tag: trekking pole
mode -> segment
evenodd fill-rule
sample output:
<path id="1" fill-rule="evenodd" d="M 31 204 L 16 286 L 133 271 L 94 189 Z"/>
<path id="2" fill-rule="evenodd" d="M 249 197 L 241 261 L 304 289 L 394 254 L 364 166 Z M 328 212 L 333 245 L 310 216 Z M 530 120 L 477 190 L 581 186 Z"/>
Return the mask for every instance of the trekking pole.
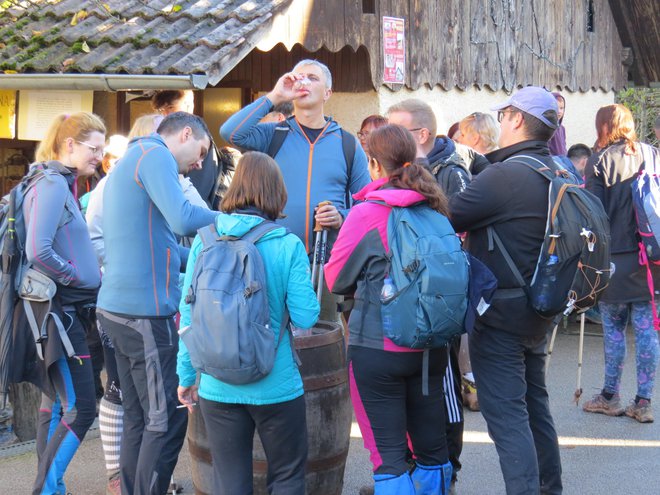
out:
<path id="1" fill-rule="evenodd" d="M 581 374 L 582 370 L 583 348 L 585 329 L 585 313 L 583 312 L 580 316 L 580 329 L 578 351 L 578 361 L 577 378 L 577 382 L 576 389 L 574 393 L 574 402 L 579 406 L 579 401 L 583 391 L 581 387 Z"/>
<path id="2" fill-rule="evenodd" d="M 327 231 L 317 220 L 314 227 L 315 235 L 315 245 L 313 258 L 312 275 L 312 284 L 316 291 L 318 300 L 320 303 L 322 297 L 324 272 L 323 267 L 325 260 L 327 245 Z M 331 204 L 330 200 L 318 203 L 317 208 Z"/>
<path id="3" fill-rule="evenodd" d="M 557 324 L 553 329 L 550 341 L 548 346 L 546 363 L 545 368 L 545 376 L 547 376 L 548 371 L 552 353 L 554 348 L 555 339 L 557 334 L 559 324 Z"/>

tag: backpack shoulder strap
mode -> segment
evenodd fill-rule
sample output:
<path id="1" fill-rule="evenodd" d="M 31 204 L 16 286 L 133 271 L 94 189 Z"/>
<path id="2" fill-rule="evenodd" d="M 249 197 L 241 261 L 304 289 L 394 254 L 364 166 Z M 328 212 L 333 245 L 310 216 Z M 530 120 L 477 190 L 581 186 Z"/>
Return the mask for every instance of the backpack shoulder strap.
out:
<path id="1" fill-rule="evenodd" d="M 198 234 L 202 242 L 203 249 L 213 245 L 216 241 L 220 239 L 215 226 L 215 222 L 202 228 L 198 229 Z"/>
<path id="2" fill-rule="evenodd" d="M 657 165 L 655 158 L 654 151 L 653 147 L 645 143 L 640 143 L 640 151 L 642 158 L 642 164 L 640 167 L 640 175 L 644 173 L 650 175 L 654 175 L 658 174 Z"/>
<path id="3" fill-rule="evenodd" d="M 346 207 L 350 207 L 351 197 L 350 189 L 353 165 L 356 148 L 356 140 L 354 136 L 340 127 L 342 142 L 342 149 L 346 165 L 347 176 L 346 191 Z"/>
<path id="4" fill-rule="evenodd" d="M 488 243 L 488 250 L 493 252 L 494 248 L 493 243 L 498 247 L 504 258 L 507 265 L 513 274 L 520 287 L 526 287 L 526 284 L 520 272 L 493 226 L 492 225 L 487 227 Z"/>
<path id="5" fill-rule="evenodd" d="M 553 179 L 555 175 L 555 170 L 540 160 L 534 157 L 527 155 L 516 155 L 505 160 L 505 162 L 514 162 L 521 163 L 525 165 L 529 168 L 533 170 L 544 177 L 549 180 Z"/>
<path id="6" fill-rule="evenodd" d="M 250 230 L 240 237 L 242 239 L 246 241 L 251 242 L 255 244 L 265 235 L 270 232 L 274 230 L 283 227 L 269 220 L 264 220 L 250 229 Z"/>
<path id="7" fill-rule="evenodd" d="M 284 122 L 280 123 L 275 127 L 273 135 L 271 139 L 267 153 L 271 158 L 275 158 L 283 144 L 291 129 L 289 122 L 285 120 Z"/>
<path id="8" fill-rule="evenodd" d="M 342 149 L 346 164 L 347 176 L 349 180 L 349 187 L 352 173 L 355 151 L 356 153 L 356 140 L 354 136 L 350 133 L 344 130 L 345 129 L 340 129 L 342 140 Z"/>

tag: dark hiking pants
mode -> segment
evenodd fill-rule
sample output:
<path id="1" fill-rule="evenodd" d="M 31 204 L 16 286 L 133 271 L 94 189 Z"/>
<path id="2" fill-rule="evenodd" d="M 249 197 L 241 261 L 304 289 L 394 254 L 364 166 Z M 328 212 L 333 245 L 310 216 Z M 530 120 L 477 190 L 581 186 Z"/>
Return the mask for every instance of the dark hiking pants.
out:
<path id="1" fill-rule="evenodd" d="M 200 398 L 201 411 L 205 422 L 209 446 L 213 461 L 213 494 L 238 494 L 245 495 L 253 493 L 253 439 L 256 427 L 262 443 L 268 464 L 267 485 L 269 495 L 305 495 L 305 469 L 308 451 L 305 402 L 304 395 L 293 400 L 275 404 L 261 405 L 230 404 L 211 401 Z"/>
<path id="2" fill-rule="evenodd" d="M 495 444 L 508 495 L 562 494 L 561 465 L 557 434 L 550 411 L 548 395 L 545 382 L 545 353 L 546 335 L 532 336 L 521 336 L 481 325 L 475 328 L 469 339 L 470 357 L 477 386 L 480 408 L 487 423 L 488 431 Z"/>
<path id="3" fill-rule="evenodd" d="M 144 319 L 123 317 L 98 309 L 97 316 L 103 328 L 110 338 L 115 349 L 115 355 L 121 387 L 124 411 L 124 423 L 120 457 L 121 489 L 123 495 L 165 495 L 184 440 L 187 421 L 187 410 L 178 408 L 176 362 L 178 347 L 178 337 L 173 318 Z"/>

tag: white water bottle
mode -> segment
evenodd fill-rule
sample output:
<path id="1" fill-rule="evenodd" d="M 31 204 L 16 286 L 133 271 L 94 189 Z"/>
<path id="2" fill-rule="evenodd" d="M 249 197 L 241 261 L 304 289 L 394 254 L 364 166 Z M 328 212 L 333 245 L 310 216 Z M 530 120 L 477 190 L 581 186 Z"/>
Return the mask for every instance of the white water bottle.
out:
<path id="1" fill-rule="evenodd" d="M 386 303 L 392 300 L 396 294 L 396 288 L 391 277 L 386 276 L 381 292 L 380 297 L 381 303 Z"/>

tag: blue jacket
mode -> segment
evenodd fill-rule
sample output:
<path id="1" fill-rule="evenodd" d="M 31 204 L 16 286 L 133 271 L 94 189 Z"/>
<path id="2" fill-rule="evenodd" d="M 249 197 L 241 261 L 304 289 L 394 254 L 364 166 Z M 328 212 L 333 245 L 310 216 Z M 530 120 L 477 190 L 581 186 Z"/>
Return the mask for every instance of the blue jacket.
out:
<path id="1" fill-rule="evenodd" d="M 108 176 L 103 196 L 103 217 L 102 222 L 106 251 L 105 270 L 97 304 L 99 308 L 115 313 L 148 318 L 170 316 L 176 313 L 180 296 L 178 275 L 181 269 L 181 259 L 175 233 L 183 236 L 192 235 L 200 228 L 213 223 L 217 212 L 191 205 L 185 198 L 179 183 L 177 162 L 159 135 L 154 134 L 132 140 L 125 155 L 120 159 Z"/>
<path id="2" fill-rule="evenodd" d="M 256 245 L 263 259 L 268 283 L 267 290 L 270 315 L 270 325 L 278 341 L 285 300 L 294 326 L 305 329 L 315 325 L 320 309 L 310 278 L 309 262 L 301 241 L 293 235 L 287 234 L 285 229 L 276 229 L 266 234 Z M 278 403 L 291 400 L 303 394 L 303 383 L 291 350 L 290 333 L 286 332 L 279 344 L 274 365 L 270 374 L 258 381 L 244 385 L 231 385 L 220 381 L 209 375 L 202 374 L 199 386 L 199 395 L 205 399 L 219 402 L 258 405 Z M 259 216 L 240 214 L 220 214 L 216 221 L 216 227 L 219 235 L 242 235 L 262 220 Z M 177 366 L 180 386 L 190 386 L 195 383 L 196 373 L 191 364 L 187 348 L 180 339 Z M 194 241 L 189 255 L 182 293 L 186 295 L 191 284 L 196 259 L 203 245 L 198 235 Z M 179 307 L 181 315 L 180 327 L 185 327 L 191 323 L 191 311 L 183 296 Z"/>
<path id="3" fill-rule="evenodd" d="M 346 185 L 349 184 L 350 194 L 356 193 L 370 182 L 365 153 L 360 146 L 356 145 L 351 177 L 347 178 L 347 167 L 343 152 L 340 127 L 333 119 L 327 118 L 325 127 L 315 142 L 311 144 L 297 120 L 293 118 L 288 120 L 292 129 L 275 157 L 280 168 L 288 191 L 288 201 L 284 211 L 286 218 L 278 221 L 303 240 L 308 253 L 313 250 L 314 209 L 317 204 L 326 200 L 331 201 L 345 219 L 350 205 L 346 204 Z M 220 130 L 222 137 L 233 145 L 245 149 L 267 152 L 277 123 L 259 124 L 260 119 L 272 110 L 272 103 L 265 97 L 261 97 L 235 114 L 223 124 Z"/>

